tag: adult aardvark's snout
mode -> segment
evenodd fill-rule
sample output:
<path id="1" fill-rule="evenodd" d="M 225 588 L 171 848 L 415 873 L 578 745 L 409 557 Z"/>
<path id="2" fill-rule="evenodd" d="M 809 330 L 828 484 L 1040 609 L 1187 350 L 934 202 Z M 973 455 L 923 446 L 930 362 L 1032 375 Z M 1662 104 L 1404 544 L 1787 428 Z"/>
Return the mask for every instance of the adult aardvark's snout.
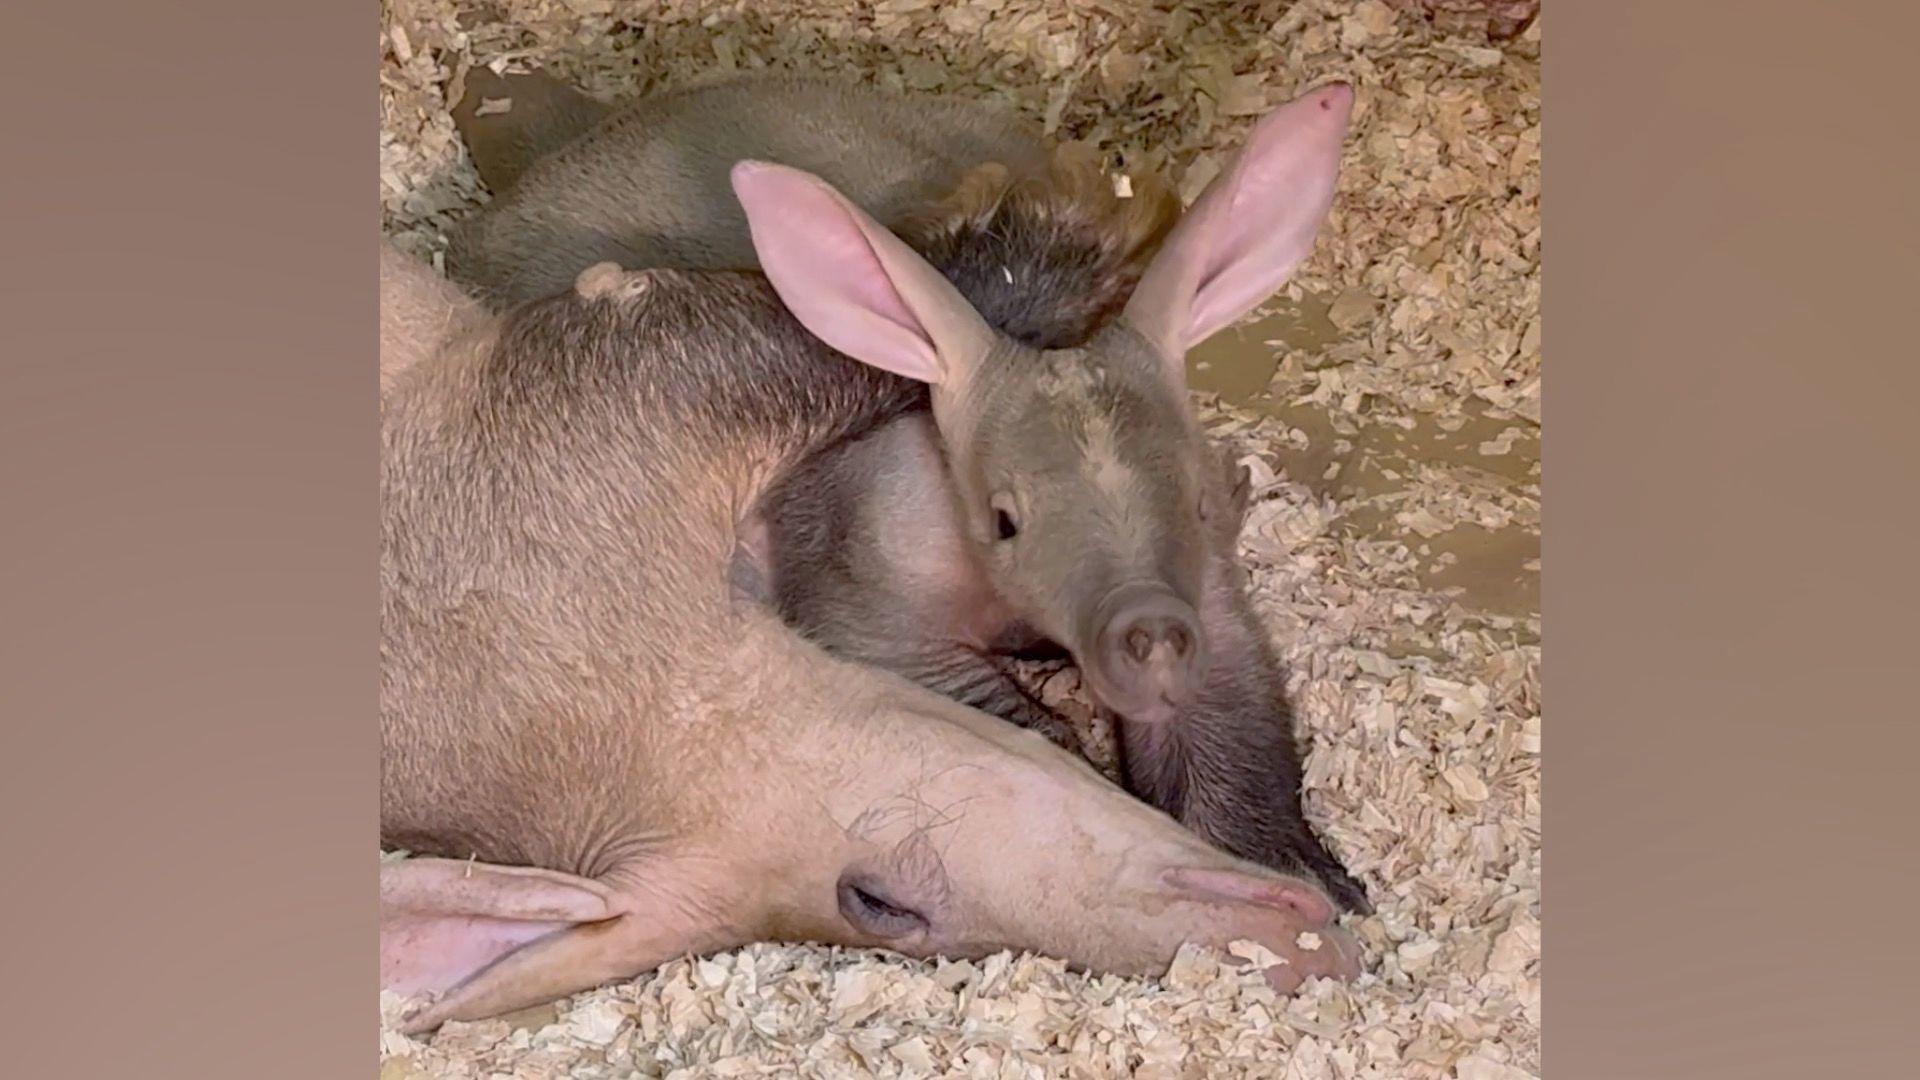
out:
<path id="1" fill-rule="evenodd" d="M 1136 582 L 1116 588 L 1096 607 L 1092 619 L 1093 632 L 1086 638 L 1095 644 L 1086 661 L 1087 673 L 1099 698 L 1117 712 L 1137 722 L 1152 723 L 1169 720 L 1179 708 L 1192 702 L 1206 669 L 1206 647 L 1197 612 L 1162 582 Z"/>

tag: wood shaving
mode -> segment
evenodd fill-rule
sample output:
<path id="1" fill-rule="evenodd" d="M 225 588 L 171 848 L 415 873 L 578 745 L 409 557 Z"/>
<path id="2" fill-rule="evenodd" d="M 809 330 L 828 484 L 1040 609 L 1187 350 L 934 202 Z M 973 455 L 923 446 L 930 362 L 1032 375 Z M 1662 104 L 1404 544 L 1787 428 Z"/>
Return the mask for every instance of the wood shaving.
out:
<path id="1" fill-rule="evenodd" d="M 470 69 L 544 67 L 611 101 L 733 70 L 792 68 L 1004 102 L 1129 169 L 1161 169 L 1188 198 L 1225 164 L 1258 114 L 1325 80 L 1351 80 L 1358 99 L 1339 191 L 1319 246 L 1287 291 L 1291 300 L 1319 297 L 1334 335 L 1327 342 L 1269 341 L 1278 366 L 1271 392 L 1323 419 L 1313 436 L 1260 408 L 1201 399 L 1202 424 L 1252 470 L 1254 490 L 1242 547 L 1254 599 L 1289 665 L 1307 758 L 1308 813 L 1376 898 L 1377 914 L 1348 922 L 1367 948 L 1370 973 L 1351 986 L 1316 981 L 1283 998 L 1242 964 L 1249 942 L 1222 953 L 1187 947 L 1160 980 L 1074 974 L 1053 958 L 1003 954 L 973 962 L 912 962 L 880 951 L 765 945 L 672 962 L 643 977 L 500 1020 L 450 1024 L 426 1040 L 394 1032 L 400 1001 L 382 996 L 382 1078 L 409 1077 L 1356 1077 L 1509 1080 L 1540 1073 L 1540 659 L 1538 610 L 1495 614 L 1425 582 L 1423 547 L 1471 527 L 1537 533 L 1540 408 L 1539 26 L 1537 0 L 1309 0 L 1266 4 L 1117 0 L 756 0 L 382 0 L 380 165 L 383 230 L 405 249 L 440 265 L 448 228 L 487 199 L 449 118 Z M 1350 453 L 1365 432 L 1419 418 L 1453 431 L 1470 416 L 1505 421 L 1516 434 L 1478 440 L 1490 472 L 1454 462 L 1395 462 L 1390 488 L 1353 497 L 1328 486 L 1355 467 L 1289 468 L 1306 453 Z M 1056 667 L 1022 673 L 1075 721 L 1090 759 L 1113 775 L 1112 735 L 1084 704 L 1076 671 Z"/>

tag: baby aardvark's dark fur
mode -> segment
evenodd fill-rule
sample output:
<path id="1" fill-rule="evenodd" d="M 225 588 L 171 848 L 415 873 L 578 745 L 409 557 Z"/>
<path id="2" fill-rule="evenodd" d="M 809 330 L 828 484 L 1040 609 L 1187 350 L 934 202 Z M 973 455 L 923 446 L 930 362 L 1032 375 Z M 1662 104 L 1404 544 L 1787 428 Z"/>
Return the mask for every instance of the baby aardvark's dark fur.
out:
<path id="1" fill-rule="evenodd" d="M 1047 565 L 1059 594 L 1108 595 L 1115 588 L 1094 557 L 1105 530 L 1139 527 L 1125 518 L 1195 489 L 1155 478 L 1155 462 L 1199 461 L 1192 422 L 1168 424 L 1151 399 L 1157 365 L 1141 337 L 1115 320 L 1167 239 L 1178 205 L 1161 185 L 1146 181 L 1132 199 L 1117 199 L 1095 161 L 1063 152 L 1029 154 L 1009 135 L 1016 163 L 972 161 L 940 197 L 922 200 L 882 221 L 939 271 L 992 328 L 1025 348 L 1014 359 L 1037 368 L 998 376 L 1051 398 L 1063 454 L 1083 453 L 1093 474 L 1110 464 L 1124 493 L 1120 509 L 1058 516 L 1086 531 L 1088 567 L 1057 557 Z M 826 447 L 773 484 L 756 509 L 768 549 L 761 554 L 773 602 L 789 625 L 841 656 L 889 668 L 942 693 L 1066 741 L 1065 725 L 1018 689 L 997 658 L 1046 644 L 1049 635 L 1001 596 L 979 558 L 982 526 L 941 478 L 977 465 L 977 453 L 959 459 L 924 411 Z M 1369 910 L 1365 892 L 1312 833 L 1300 807 L 1301 764 L 1279 659 L 1246 594 L 1235 552 L 1244 494 L 1225 471 L 1208 465 L 1195 478 L 1202 535 L 1192 602 L 1199 634 L 1197 688 L 1167 721 L 1115 716 L 1128 787 L 1221 848 L 1276 868 L 1317 876 L 1343 908 Z M 527 137 L 486 131 L 487 120 L 464 115 L 463 131 L 489 183 L 514 186 L 509 209 L 483 213 L 457 243 L 454 273 L 496 299 L 537 258 L 542 281 L 584 269 L 616 248 L 633 254 L 628 268 L 722 261 L 726 237 L 634 231 L 635 206 L 648 204 L 647 165 L 620 172 L 627 142 L 693 137 L 660 120 L 659 106 L 643 137 L 617 116 L 526 173 L 486 149 L 491 142 L 525 149 Z M 560 236 L 584 237 L 576 260 L 514 222 L 539 219 Z M 963 430 L 990 441 L 1049 448 L 1030 431 L 996 434 L 990 417 Z M 1238 191 L 1228 187 L 1201 224 L 1218 230 Z M 511 124 L 547 124 L 538 138 L 557 145 L 551 119 L 515 113 Z M 726 214 L 666 214 L 670 224 L 725 222 Z M 792 110 L 794 83 L 768 83 Z M 1169 270 L 1151 292 L 1165 294 L 1178 274 Z M 739 157 L 772 152 L 742 145 Z"/>

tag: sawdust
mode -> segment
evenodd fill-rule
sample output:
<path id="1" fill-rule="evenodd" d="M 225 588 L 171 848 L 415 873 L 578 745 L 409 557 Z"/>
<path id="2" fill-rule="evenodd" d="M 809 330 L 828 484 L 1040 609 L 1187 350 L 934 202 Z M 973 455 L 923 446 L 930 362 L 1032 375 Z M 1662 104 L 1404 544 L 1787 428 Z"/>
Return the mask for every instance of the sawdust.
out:
<path id="1" fill-rule="evenodd" d="M 1422 1077 L 1502 1080 L 1540 1072 L 1539 612 L 1494 613 L 1425 577 L 1427 542 L 1478 530 L 1538 535 L 1536 450 L 1540 415 L 1539 26 L 1536 0 L 1304 0 L 1292 4 L 1103 0 L 636 2 L 605 0 L 383 0 L 381 182 L 384 232 L 437 263 L 448 226 L 485 198 L 448 116 L 471 66 L 539 64 L 611 101 L 725 70 L 788 66 L 1008 102 L 1122 165 L 1163 170 L 1188 198 L 1217 171 L 1259 113 L 1328 78 L 1352 80 L 1359 94 L 1339 195 L 1318 249 L 1289 291 L 1327 310 L 1330 340 L 1256 343 L 1275 374 L 1262 403 L 1199 398 L 1202 421 L 1253 470 L 1255 488 L 1242 545 L 1257 603 L 1289 661 L 1308 757 L 1308 810 L 1380 906 L 1353 927 L 1369 948 L 1370 973 L 1354 986 L 1315 983 L 1285 999 L 1210 951 L 1189 948 L 1159 981 L 1076 975 L 1049 958 L 1001 955 L 979 963 L 912 962 L 878 952 L 766 945 L 672 963 L 647 976 L 508 1019 L 450 1026 L 422 1041 L 381 1029 L 382 1076 Z M 1493 420 L 1481 470 L 1457 461 L 1416 462 L 1388 489 L 1355 496 L 1291 465 L 1378 425 L 1411 425 L 1413 415 L 1448 430 Z M 1039 672 L 1048 700 L 1074 699 L 1076 673 Z M 1111 742 L 1082 714 L 1090 758 L 1110 766 Z M 1280 408 L 1323 416 L 1314 437 L 1274 415 Z"/>

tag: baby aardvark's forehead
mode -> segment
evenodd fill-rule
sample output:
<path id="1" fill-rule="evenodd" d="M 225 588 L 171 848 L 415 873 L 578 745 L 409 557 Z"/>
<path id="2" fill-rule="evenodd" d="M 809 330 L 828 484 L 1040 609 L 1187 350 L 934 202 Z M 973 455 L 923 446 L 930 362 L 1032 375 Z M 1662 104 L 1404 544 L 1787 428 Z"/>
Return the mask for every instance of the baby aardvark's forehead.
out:
<path id="1" fill-rule="evenodd" d="M 1087 349 L 1046 350 L 1037 357 L 1035 387 L 1036 395 L 1059 407 L 1085 406 L 1107 391 L 1114 378 L 1100 355 Z"/>
<path id="2" fill-rule="evenodd" d="M 1026 469 L 1066 468 L 1103 489 L 1128 489 L 1139 472 L 1159 472 L 1187 458 L 1189 431 L 1183 412 L 1185 401 L 1164 384 L 1157 369 L 1139 370 L 1129 357 L 1098 348 L 1049 350 L 1029 357 L 1031 377 L 1003 384 L 997 396 L 1007 409 L 993 426 L 996 441 L 1011 453 L 1046 457 L 1020 463 Z"/>

